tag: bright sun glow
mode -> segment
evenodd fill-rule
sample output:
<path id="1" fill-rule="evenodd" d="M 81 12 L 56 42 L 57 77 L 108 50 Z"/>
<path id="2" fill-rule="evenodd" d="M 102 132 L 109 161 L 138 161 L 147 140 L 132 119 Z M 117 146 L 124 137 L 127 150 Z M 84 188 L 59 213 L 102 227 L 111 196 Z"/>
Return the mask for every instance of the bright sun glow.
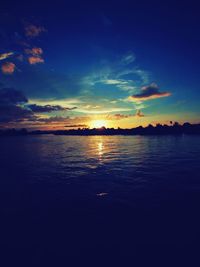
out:
<path id="1" fill-rule="evenodd" d="M 93 122 L 92 120 L 90 124 L 91 128 L 98 128 L 107 127 L 107 122 L 104 120 L 94 120 Z"/>

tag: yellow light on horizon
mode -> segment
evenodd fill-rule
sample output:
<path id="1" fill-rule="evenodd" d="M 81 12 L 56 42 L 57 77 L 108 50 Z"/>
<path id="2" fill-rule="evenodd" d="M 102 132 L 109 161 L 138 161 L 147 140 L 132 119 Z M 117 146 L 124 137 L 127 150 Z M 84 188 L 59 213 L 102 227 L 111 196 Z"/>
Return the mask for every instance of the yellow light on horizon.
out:
<path id="1" fill-rule="evenodd" d="M 93 120 L 95 121 L 91 121 L 90 126 L 92 128 L 98 128 L 107 127 L 107 121 L 105 120 Z"/>

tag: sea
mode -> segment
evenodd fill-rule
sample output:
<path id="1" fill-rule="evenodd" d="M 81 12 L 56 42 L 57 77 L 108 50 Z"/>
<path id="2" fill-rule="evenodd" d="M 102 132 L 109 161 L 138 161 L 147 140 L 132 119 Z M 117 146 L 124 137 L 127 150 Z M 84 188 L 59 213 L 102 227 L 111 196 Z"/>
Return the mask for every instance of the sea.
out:
<path id="1" fill-rule="evenodd" d="M 0 238 L 2 267 L 11 266 L 138 266 L 174 266 L 196 266 L 200 248 L 200 136 L 179 135 L 175 136 L 66 136 L 46 135 L 33 135 L 31 136 L 18 136 L 0 137 L 0 195 L 1 233 Z"/>

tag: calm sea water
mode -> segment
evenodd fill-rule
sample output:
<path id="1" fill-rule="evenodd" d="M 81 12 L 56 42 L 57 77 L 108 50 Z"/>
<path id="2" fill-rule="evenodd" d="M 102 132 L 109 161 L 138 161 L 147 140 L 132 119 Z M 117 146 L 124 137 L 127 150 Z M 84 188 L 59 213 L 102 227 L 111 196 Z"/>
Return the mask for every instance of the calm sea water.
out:
<path id="1" fill-rule="evenodd" d="M 116 255 L 121 255 L 124 262 L 131 255 L 139 255 L 144 252 L 152 252 L 159 249 L 178 251 L 190 247 L 194 250 L 198 248 L 200 218 L 199 212 L 200 202 L 200 136 L 90 136 L 86 137 L 46 135 L 42 136 L 10 137 L 0 137 L 0 164 L 1 168 L 0 191 L 2 222 L 2 235 L 1 242 L 11 262 L 25 260 L 29 266 L 74 266 L 65 264 L 72 257 L 75 263 L 82 256 L 101 260 L 107 256 L 112 260 L 116 259 Z"/>

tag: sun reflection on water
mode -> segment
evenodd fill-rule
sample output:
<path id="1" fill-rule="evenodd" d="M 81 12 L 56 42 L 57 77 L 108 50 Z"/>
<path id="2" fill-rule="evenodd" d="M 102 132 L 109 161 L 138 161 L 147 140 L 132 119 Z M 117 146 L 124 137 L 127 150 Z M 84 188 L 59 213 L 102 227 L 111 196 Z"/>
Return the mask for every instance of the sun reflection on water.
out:
<path id="1" fill-rule="evenodd" d="M 101 158 L 103 154 L 104 146 L 102 141 L 101 141 L 99 142 L 98 143 L 98 149 L 97 147 L 98 151 L 98 154 L 100 158 Z"/>

